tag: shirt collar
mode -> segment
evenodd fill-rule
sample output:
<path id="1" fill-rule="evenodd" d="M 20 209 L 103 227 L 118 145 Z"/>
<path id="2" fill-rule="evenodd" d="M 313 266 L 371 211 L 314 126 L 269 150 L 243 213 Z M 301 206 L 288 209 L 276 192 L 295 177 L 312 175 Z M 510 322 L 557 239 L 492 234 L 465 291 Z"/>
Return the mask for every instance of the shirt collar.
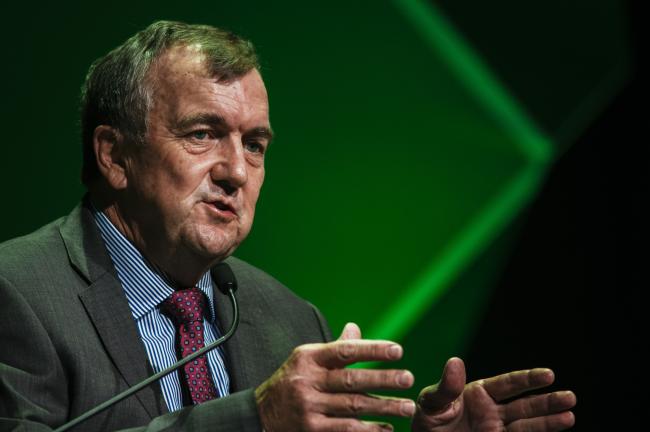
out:
<path id="1" fill-rule="evenodd" d="M 154 309 L 164 300 L 175 291 L 172 285 L 165 276 L 146 259 L 140 252 L 112 223 L 105 215 L 91 204 L 91 208 L 94 218 L 110 256 L 116 269 L 118 277 L 122 285 L 134 319 L 137 320 Z M 215 313 L 213 299 L 213 285 L 209 270 L 200 279 L 197 286 L 207 297 L 210 308 L 210 321 L 214 323 Z"/>

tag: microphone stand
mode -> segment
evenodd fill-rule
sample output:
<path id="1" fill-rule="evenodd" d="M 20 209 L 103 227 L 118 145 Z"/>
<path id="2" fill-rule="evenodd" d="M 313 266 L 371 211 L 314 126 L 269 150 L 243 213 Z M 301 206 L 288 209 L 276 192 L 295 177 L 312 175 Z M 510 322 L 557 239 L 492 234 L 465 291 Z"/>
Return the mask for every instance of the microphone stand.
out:
<path id="1" fill-rule="evenodd" d="M 173 365 L 155 374 L 108 400 L 54 430 L 54 432 L 63 432 L 128 397 L 181 367 L 227 341 L 234 333 L 239 323 L 239 311 L 237 302 L 232 286 L 228 291 L 232 306 L 233 312 L 233 321 L 229 330 L 221 337 L 215 341 L 190 355 L 184 358 Z"/>

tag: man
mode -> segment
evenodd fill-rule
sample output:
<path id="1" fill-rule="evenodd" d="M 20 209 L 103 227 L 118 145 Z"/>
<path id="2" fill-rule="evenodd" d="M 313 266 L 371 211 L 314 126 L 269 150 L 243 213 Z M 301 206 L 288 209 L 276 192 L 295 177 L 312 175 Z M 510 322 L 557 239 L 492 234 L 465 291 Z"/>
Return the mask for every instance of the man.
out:
<path id="1" fill-rule="evenodd" d="M 77 430 L 111 430 L 334 431 L 390 431 L 390 425 L 358 420 L 361 415 L 412 416 L 413 431 L 523 430 L 556 431 L 572 426 L 575 397 L 571 392 L 558 392 L 518 399 L 522 392 L 551 385 L 554 376 L 548 368 L 515 372 L 467 384 L 461 359 L 449 359 L 439 384 L 423 389 L 417 402 L 369 395 L 366 391 L 411 388 L 414 378 L 407 370 L 345 369 L 358 361 L 392 361 L 401 358 L 402 348 L 394 342 L 363 340 L 358 326 L 348 323 L 337 341 L 331 342 L 330 331 L 318 310 L 254 267 L 230 256 L 251 229 L 255 206 L 264 178 L 264 156 L 272 138 L 267 96 L 252 45 L 236 36 L 211 27 L 157 21 L 93 64 L 84 85 L 82 105 L 83 177 L 89 193 L 72 213 L 32 234 L 0 245 L 0 430 L 51 430 L 217 338 L 230 325 L 231 313 L 214 290 L 213 270 L 218 263 L 228 263 L 238 278 L 242 321 L 234 337 L 226 344 L 81 424 Z"/>

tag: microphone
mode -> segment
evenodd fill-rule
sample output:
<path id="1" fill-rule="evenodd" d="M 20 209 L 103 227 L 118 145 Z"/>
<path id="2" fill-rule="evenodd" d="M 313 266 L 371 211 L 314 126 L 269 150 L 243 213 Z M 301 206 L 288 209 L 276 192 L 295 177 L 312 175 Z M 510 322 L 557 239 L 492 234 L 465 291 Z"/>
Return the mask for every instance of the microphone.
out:
<path id="1" fill-rule="evenodd" d="M 155 374 L 86 412 L 65 424 L 54 430 L 54 432 L 63 432 L 104 410 L 164 377 L 193 360 L 203 355 L 227 341 L 235 332 L 239 323 L 239 311 L 236 297 L 234 294 L 237 289 L 237 284 L 235 276 L 228 264 L 222 262 L 216 265 L 213 273 L 214 281 L 220 291 L 224 294 L 229 296 L 231 302 L 233 313 L 233 320 L 230 329 L 220 338 L 208 345 L 177 362 L 171 366 Z"/>

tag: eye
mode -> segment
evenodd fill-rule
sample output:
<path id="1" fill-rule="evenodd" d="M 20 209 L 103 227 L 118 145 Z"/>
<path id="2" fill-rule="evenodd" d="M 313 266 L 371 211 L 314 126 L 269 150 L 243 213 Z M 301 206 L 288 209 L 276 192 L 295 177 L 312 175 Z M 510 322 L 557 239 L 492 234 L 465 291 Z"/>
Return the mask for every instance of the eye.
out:
<path id="1" fill-rule="evenodd" d="M 209 133 L 207 131 L 199 130 L 191 133 L 191 137 L 196 139 L 199 140 L 203 140 L 209 137 Z"/>
<path id="2" fill-rule="evenodd" d="M 248 142 L 244 144 L 245 148 L 252 153 L 258 153 L 262 154 L 264 151 L 264 147 L 261 143 L 254 141 L 252 142 Z"/>

